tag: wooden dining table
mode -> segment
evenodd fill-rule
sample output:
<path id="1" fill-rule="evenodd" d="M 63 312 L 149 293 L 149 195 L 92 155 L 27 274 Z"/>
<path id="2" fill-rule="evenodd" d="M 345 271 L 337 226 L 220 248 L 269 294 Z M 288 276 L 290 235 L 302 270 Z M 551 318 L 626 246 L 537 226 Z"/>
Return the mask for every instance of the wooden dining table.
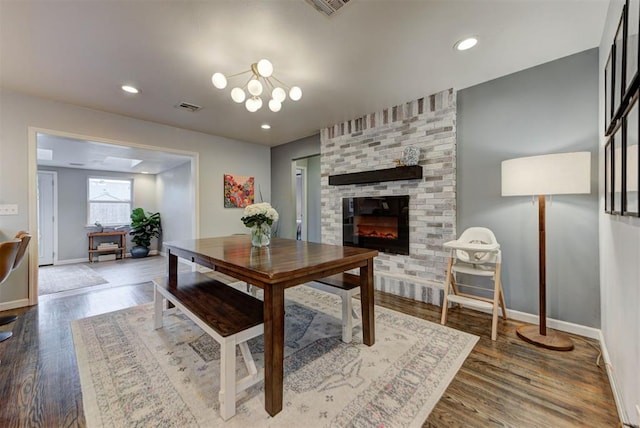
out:
<path id="1" fill-rule="evenodd" d="M 284 295 L 285 289 L 349 270 L 359 268 L 362 317 L 363 343 L 371 347 L 375 342 L 374 307 L 374 258 L 379 254 L 376 250 L 354 247 L 323 244 L 280 238 L 273 238 L 269 247 L 252 247 L 250 236 L 246 235 L 229 236 L 165 242 L 168 255 L 168 274 L 169 286 L 178 288 L 178 256 L 263 289 L 264 295 L 264 363 L 265 409 L 272 417 L 282 410 L 283 400 L 284 318 Z"/>

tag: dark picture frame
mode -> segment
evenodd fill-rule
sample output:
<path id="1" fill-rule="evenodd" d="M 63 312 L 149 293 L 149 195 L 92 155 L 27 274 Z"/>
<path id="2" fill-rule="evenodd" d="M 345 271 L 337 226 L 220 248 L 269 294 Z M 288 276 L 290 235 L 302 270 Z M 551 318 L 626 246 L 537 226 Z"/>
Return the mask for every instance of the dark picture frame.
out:
<path id="1" fill-rule="evenodd" d="M 614 131 L 611 140 L 611 148 L 610 152 L 611 160 L 611 173 L 610 190 L 611 196 L 612 214 L 622 214 L 623 210 L 622 185 L 623 181 L 622 168 L 622 158 L 623 136 L 624 136 L 622 124 L 620 121 L 619 124 Z"/>
<path id="2" fill-rule="evenodd" d="M 614 39 L 613 50 L 613 76 L 612 91 L 613 93 L 612 106 L 614 113 L 613 120 L 616 120 L 620 118 L 622 114 L 622 107 L 625 90 L 626 60 L 625 56 L 626 52 L 625 45 L 625 28 L 626 4 L 623 8 L 622 13 L 617 28 Z"/>
<path id="3" fill-rule="evenodd" d="M 625 79 L 624 98 L 629 98 L 633 92 L 637 89 L 639 79 L 638 74 L 640 58 L 640 45 L 639 41 L 640 29 L 640 0 L 627 0 L 625 7 L 626 22 L 625 27 L 625 59 L 626 63 L 625 70 Z"/>
<path id="4" fill-rule="evenodd" d="M 631 101 L 624 117 L 624 124 L 623 141 L 621 161 L 622 183 L 622 191 L 623 195 L 622 204 L 622 215 L 640 217 L 640 205 L 639 196 L 640 178 L 638 172 L 640 161 L 640 153 L 638 149 L 640 140 L 640 104 L 637 94 Z"/>
<path id="5" fill-rule="evenodd" d="M 612 145 L 612 139 L 610 138 L 605 145 L 604 154 L 604 190 L 605 198 L 604 209 L 605 213 L 612 214 L 612 197 L 613 193 L 611 192 L 612 176 L 612 159 L 611 155 Z"/>
<path id="6" fill-rule="evenodd" d="M 612 45 L 605 67 L 604 80 L 604 88 L 605 108 L 604 112 L 605 122 L 605 136 L 610 136 L 614 126 L 613 116 L 614 118 L 613 101 L 613 90 L 614 84 L 613 63 L 614 45 Z"/>

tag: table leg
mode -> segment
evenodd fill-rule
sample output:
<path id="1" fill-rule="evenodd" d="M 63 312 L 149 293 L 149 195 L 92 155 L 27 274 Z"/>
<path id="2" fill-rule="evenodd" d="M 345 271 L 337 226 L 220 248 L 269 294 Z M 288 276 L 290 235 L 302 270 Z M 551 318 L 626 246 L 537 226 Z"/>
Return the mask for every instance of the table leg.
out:
<path id="1" fill-rule="evenodd" d="M 178 257 L 169 251 L 168 256 L 168 282 L 170 287 L 176 287 L 177 285 L 178 260 Z"/>
<path id="2" fill-rule="evenodd" d="M 284 288 L 276 285 L 267 285 L 264 289 L 264 347 L 265 369 L 264 384 L 265 382 L 265 410 L 273 417 L 282 410 L 283 402 L 283 365 L 284 343 Z"/>
<path id="3" fill-rule="evenodd" d="M 360 288 L 363 334 L 363 343 L 370 346 L 375 343 L 375 331 L 374 296 L 373 259 L 369 259 L 366 266 L 360 267 Z"/>

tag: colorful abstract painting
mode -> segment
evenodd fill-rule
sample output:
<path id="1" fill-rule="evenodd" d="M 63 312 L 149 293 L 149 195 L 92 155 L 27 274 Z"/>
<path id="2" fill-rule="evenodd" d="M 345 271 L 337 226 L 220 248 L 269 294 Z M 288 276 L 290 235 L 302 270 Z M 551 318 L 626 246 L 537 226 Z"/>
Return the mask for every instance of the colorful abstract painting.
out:
<path id="1" fill-rule="evenodd" d="M 224 174 L 224 208 L 243 208 L 254 203 L 254 177 L 246 176 L 235 176 L 231 174 Z"/>

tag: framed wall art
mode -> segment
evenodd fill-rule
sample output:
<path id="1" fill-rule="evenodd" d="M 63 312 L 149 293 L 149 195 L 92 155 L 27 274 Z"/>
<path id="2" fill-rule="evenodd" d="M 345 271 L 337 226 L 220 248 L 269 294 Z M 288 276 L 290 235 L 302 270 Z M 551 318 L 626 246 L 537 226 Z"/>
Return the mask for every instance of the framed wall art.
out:
<path id="1" fill-rule="evenodd" d="M 640 208 L 638 195 L 638 191 L 640 183 L 638 171 L 640 160 L 638 148 L 639 140 L 640 108 L 639 109 L 638 95 L 631 101 L 630 106 L 625 115 L 624 124 L 625 128 L 623 141 L 622 156 L 623 192 L 623 202 L 622 211 L 623 215 L 632 216 L 640 216 Z"/>
<path id="2" fill-rule="evenodd" d="M 605 145 L 604 156 L 604 176 L 605 180 L 604 187 L 605 200 L 604 209 L 606 213 L 612 213 L 612 194 L 611 190 L 612 174 L 612 158 L 611 156 L 612 142 L 611 138 Z"/>
<path id="3" fill-rule="evenodd" d="M 625 32 L 625 13 L 626 7 L 623 7 L 623 9 L 615 35 L 613 53 L 613 83 L 612 87 L 613 91 L 613 102 L 614 119 L 618 119 L 621 115 L 622 102 L 625 88 L 626 63 L 625 54 L 625 40 L 624 36 Z"/>
<path id="4" fill-rule="evenodd" d="M 605 135 L 609 136 L 613 129 L 614 124 L 613 117 L 614 113 L 613 108 L 613 88 L 614 84 L 613 79 L 614 79 L 613 68 L 613 57 L 614 49 L 612 45 L 605 67 L 604 80 L 604 88 L 605 108 L 604 112 L 605 122 Z"/>
<path id="5" fill-rule="evenodd" d="M 248 176 L 240 176 L 229 174 L 224 174 L 224 208 L 243 208 L 254 203 L 254 177 Z"/>
<path id="6" fill-rule="evenodd" d="M 622 126 L 618 126 L 613 134 L 611 142 L 611 156 L 612 160 L 611 167 L 611 188 L 612 210 L 612 214 L 622 214 L 623 210 L 622 203 L 622 157 L 623 137 Z"/>
<path id="7" fill-rule="evenodd" d="M 640 29 L 640 0 L 627 0 L 625 9 L 626 13 L 626 30 L 625 45 L 626 57 L 625 86 L 624 90 L 626 98 L 635 91 L 637 85 L 640 48 L 638 41 Z"/>

